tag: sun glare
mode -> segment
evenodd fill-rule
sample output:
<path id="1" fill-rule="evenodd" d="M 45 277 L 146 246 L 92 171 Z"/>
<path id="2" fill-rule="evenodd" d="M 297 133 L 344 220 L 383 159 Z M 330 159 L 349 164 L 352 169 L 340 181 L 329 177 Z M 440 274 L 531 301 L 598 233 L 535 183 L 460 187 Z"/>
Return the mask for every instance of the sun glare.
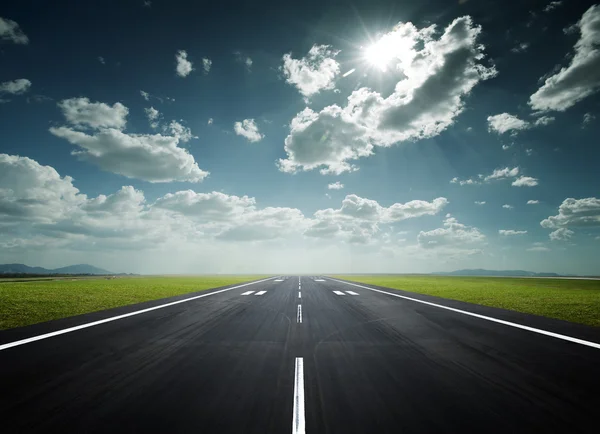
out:
<path id="1" fill-rule="evenodd" d="M 364 51 L 364 57 L 367 62 L 373 66 L 376 67 L 382 71 L 385 71 L 393 57 L 393 51 L 389 45 L 389 40 L 386 38 L 381 38 L 381 39 L 367 47 Z"/>

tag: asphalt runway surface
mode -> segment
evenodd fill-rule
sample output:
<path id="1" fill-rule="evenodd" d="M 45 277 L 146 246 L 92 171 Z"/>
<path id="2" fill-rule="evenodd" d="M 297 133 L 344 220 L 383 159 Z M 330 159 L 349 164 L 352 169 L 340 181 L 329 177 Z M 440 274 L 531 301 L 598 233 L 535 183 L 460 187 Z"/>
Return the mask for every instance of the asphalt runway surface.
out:
<path id="1" fill-rule="evenodd" d="M 317 276 L 285 276 L 247 285 L 199 292 L 0 332 L 0 432 L 5 433 L 458 433 L 598 433 L 600 418 L 600 332 L 597 328 L 417 294 L 343 282 Z M 52 337 L 42 335 L 68 329 Z"/>

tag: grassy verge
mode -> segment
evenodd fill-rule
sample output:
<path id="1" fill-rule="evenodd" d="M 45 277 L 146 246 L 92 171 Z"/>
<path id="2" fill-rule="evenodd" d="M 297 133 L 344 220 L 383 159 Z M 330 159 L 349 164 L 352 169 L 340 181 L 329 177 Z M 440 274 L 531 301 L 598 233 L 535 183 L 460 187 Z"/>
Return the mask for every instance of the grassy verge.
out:
<path id="1" fill-rule="evenodd" d="M 268 276 L 242 276 L 232 275 L 228 276 L 162 277 L 128 277 L 109 280 L 103 278 L 89 279 L 60 280 L 17 282 L 0 282 L 0 330 L 101 310 L 223 286 L 254 280 Z"/>
<path id="2" fill-rule="evenodd" d="M 600 326 L 600 280 L 576 280 L 554 279 L 473 277 L 429 276 L 410 276 L 388 275 L 384 276 L 368 275 L 359 276 L 351 275 L 344 276 L 340 275 L 335 277 L 352 281 L 452 299 L 488 306 L 501 308 L 595 326 Z"/>

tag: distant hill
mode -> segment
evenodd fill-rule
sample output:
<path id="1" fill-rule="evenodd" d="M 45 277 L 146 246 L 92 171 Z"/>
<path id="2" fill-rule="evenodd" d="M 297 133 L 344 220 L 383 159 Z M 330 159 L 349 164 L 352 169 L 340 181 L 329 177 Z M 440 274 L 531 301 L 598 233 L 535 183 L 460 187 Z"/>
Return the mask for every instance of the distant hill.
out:
<path id="1" fill-rule="evenodd" d="M 458 270 L 450 272 L 436 272 L 431 274 L 437 275 L 460 276 L 496 276 L 519 277 L 549 277 L 572 276 L 574 275 L 565 275 L 554 273 L 539 273 L 521 270 L 497 270 L 475 269 L 466 269 L 462 270 Z"/>
<path id="2" fill-rule="evenodd" d="M 40 275 L 63 274 L 77 274 L 100 275 L 114 274 L 109 271 L 86 264 L 80 264 L 54 269 L 48 269 L 40 267 L 32 267 L 22 264 L 0 264 L 0 274 L 31 274 Z"/>

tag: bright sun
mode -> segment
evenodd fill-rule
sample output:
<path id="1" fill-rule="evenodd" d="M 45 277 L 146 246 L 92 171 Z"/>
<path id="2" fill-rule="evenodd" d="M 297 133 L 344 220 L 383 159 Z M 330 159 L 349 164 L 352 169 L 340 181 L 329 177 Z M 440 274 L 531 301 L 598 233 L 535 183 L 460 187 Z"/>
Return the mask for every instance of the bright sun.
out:
<path id="1" fill-rule="evenodd" d="M 393 51 L 389 45 L 389 41 L 387 38 L 383 38 L 378 41 L 367 47 L 364 51 L 364 57 L 368 63 L 376 67 L 382 71 L 385 71 L 388 65 L 394 56 Z"/>

